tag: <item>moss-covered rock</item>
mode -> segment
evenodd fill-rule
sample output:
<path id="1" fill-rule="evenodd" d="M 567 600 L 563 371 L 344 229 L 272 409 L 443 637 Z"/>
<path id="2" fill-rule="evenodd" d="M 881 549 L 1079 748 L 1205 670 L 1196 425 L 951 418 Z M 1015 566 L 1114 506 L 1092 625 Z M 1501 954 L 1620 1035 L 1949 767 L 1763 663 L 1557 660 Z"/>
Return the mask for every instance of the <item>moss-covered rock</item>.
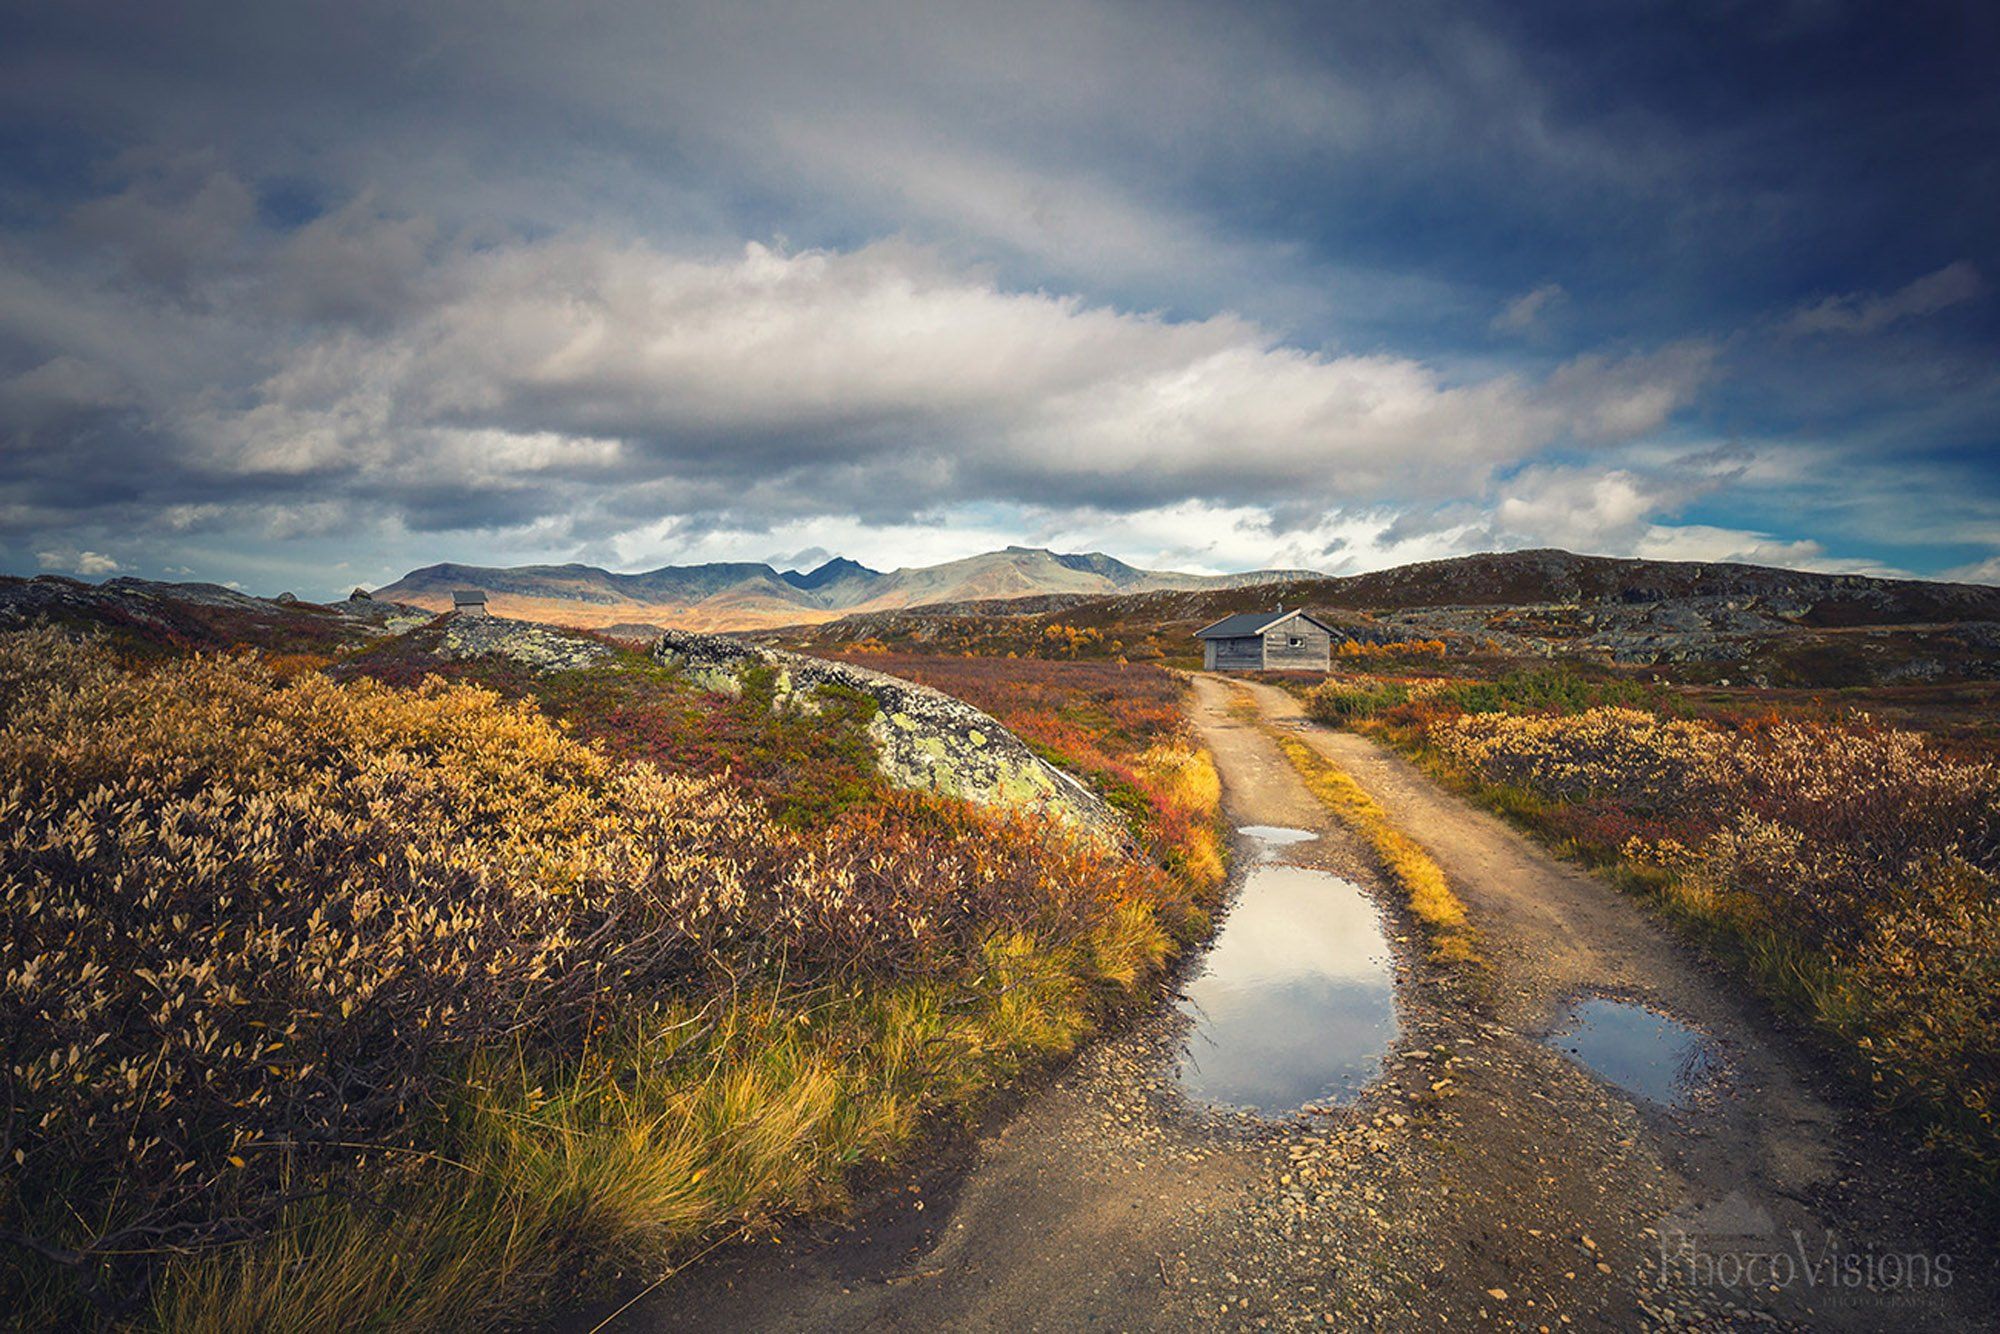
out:
<path id="1" fill-rule="evenodd" d="M 867 727 L 882 773 L 899 786 L 957 797 L 985 805 L 1036 811 L 1111 842 L 1125 841 L 1124 823 L 1096 794 L 1073 778 L 1045 762 L 991 716 L 955 698 L 925 686 L 846 663 L 827 661 L 718 635 L 668 631 L 654 645 L 653 656 L 704 688 L 735 694 L 770 692 L 770 708 L 810 712 L 825 691 L 859 694 L 873 700 L 877 712 Z"/>
<path id="2" fill-rule="evenodd" d="M 586 635 L 560 627 L 533 622 L 491 617 L 470 617 L 455 614 L 444 618 L 435 651 L 441 658 L 456 660 L 495 655 L 512 659 L 541 672 L 576 670 L 596 666 L 615 657 L 615 651 Z"/>

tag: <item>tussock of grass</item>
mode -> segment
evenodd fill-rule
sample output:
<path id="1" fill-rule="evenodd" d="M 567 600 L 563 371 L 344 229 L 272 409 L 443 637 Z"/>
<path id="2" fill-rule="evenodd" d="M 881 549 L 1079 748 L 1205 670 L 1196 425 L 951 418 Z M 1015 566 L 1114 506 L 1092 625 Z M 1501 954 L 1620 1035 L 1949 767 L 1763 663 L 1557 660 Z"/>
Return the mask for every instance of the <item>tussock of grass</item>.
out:
<path id="1" fill-rule="evenodd" d="M 1221 784 L 1213 759 L 1207 751 L 1181 741 L 1152 746 L 1139 757 L 1136 766 L 1153 794 L 1152 807 L 1167 837 L 1160 839 L 1168 867 L 1203 897 L 1220 887 L 1227 875 L 1220 815 Z"/>
<path id="2" fill-rule="evenodd" d="M 291 1208 L 280 1226 L 254 1245 L 208 1253 L 174 1271 L 151 1312 L 164 1329 L 235 1331 L 482 1327 L 516 1314 L 539 1293 L 562 1289 L 576 1270 L 620 1259 L 644 1265 L 791 1213 L 840 1204 L 848 1167 L 887 1156 L 911 1137 L 925 1111 L 968 1113 L 988 1091 L 1035 1060 L 1069 1050 L 1092 1029 L 1104 991 L 1133 987 L 1165 959 L 1168 939 L 1136 906 L 1075 947 L 1051 950 L 1028 934 L 1010 931 L 988 941 L 977 986 L 921 981 L 829 992 L 812 1004 L 773 996 L 741 1000 L 719 1017 L 689 1005 L 614 1039 L 582 1062 L 561 1064 L 479 1055 L 427 1140 L 439 1148 L 407 1156 L 382 1154 L 373 1200 L 311 1201 Z"/>

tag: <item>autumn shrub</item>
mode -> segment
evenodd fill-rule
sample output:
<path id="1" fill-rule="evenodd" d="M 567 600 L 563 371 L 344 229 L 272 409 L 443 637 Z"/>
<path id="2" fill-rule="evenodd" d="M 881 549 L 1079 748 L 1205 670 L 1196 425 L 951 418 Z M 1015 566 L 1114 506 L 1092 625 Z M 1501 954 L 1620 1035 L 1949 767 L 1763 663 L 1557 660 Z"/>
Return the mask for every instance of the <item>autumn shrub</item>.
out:
<path id="1" fill-rule="evenodd" d="M 1046 626 L 1036 644 L 1037 653 L 1041 656 L 1062 659 L 1074 659 L 1115 651 L 1099 630 L 1093 627 L 1076 627 L 1057 622 Z"/>
<path id="2" fill-rule="evenodd" d="M 1682 836 L 1668 851 L 1686 867 L 1700 865 L 1711 879 L 1770 904 L 1796 930 L 1810 929 L 1816 939 L 1851 939 L 1866 926 L 1869 913 L 1907 885 L 1916 867 L 1939 858 L 1959 860 L 1986 873 L 2000 869 L 2000 824 L 1996 824 L 1996 768 L 1944 757 L 1921 735 L 1859 723 L 1845 726 L 1783 722 L 1741 731 L 1629 709 L 1603 708 L 1572 715 L 1465 714 L 1435 724 L 1429 738 L 1441 756 L 1491 781 L 1520 786 L 1567 803 L 1600 802 L 1639 813 L 1672 813 Z"/>
<path id="3" fill-rule="evenodd" d="M 1194 741 L 1184 709 L 1185 678 L 1163 668 L 1141 664 L 1052 661 L 1028 658 L 954 657 L 870 653 L 866 665 L 946 691 L 992 714 L 1047 760 L 1087 781 L 1131 822 L 1135 833 L 1171 875 L 1186 900 L 1179 916 L 1192 934 L 1206 921 L 1199 905 L 1220 889 L 1224 876 L 1219 781 L 1210 758 Z"/>
<path id="4" fill-rule="evenodd" d="M 0 1019 L 8 1038 L 5 1138 L 0 1164 L 0 1303 L 62 1311 L 84 1296 L 125 1315 L 139 1294 L 233 1273 L 246 1283 L 301 1211 L 387 1243 L 380 1212 L 357 1203 L 396 1186 L 391 1159 L 462 1159 L 468 1073 L 501 1057 L 574 1084 L 602 1034 L 637 1031 L 751 985 L 787 998 L 845 985 L 850 1007 L 908 988 L 981 997 L 1010 966 L 994 942 L 1028 942 L 1053 980 L 981 1009 L 987 1027 L 949 1074 L 926 1067 L 893 1086 L 913 1106 L 980 1086 L 1004 1062 L 1076 1033 L 1102 1003 L 1154 969 L 1168 942 L 1156 919 L 1183 912 L 1186 894 L 1158 870 L 1070 840 L 1061 830 L 885 789 L 819 823 L 784 823 L 759 791 L 719 772 L 676 772 L 578 740 L 528 700 L 434 678 L 410 688 L 305 673 L 285 682 L 254 658 L 195 657 L 128 671 L 102 647 L 34 631 L 0 637 Z M 811 1203 L 763 1164 L 765 1205 Z M 426 1179 L 411 1209 L 452 1195 Z M 877 1053 L 848 1046 L 848 1070 L 866 1070 Z M 451 1245 L 488 1246 L 431 1218 Z M 889 1040 L 864 1025 L 853 1042 Z"/>
<path id="5" fill-rule="evenodd" d="M 1907 1113 L 1984 1182 L 2000 1175 L 2000 766 L 1947 754 L 1926 737 L 1854 717 L 1842 723 L 1757 719 L 1732 727 L 1625 707 L 1596 707 L 1573 713 L 1438 712 L 1424 717 L 1421 744 L 1432 757 L 1500 793 L 1542 803 L 1525 812 L 1541 830 L 1568 835 L 1584 852 L 1639 868 L 1679 912 L 1729 935 L 1773 995 L 1806 1009 L 1885 1103 Z"/>
<path id="6" fill-rule="evenodd" d="M 1659 688 L 1624 677 L 1588 671 L 1569 663 L 1512 670 L 1492 677 L 1468 679 L 1433 675 L 1383 675 L 1380 669 L 1366 673 L 1346 671 L 1302 692 L 1309 713 L 1319 721 L 1338 727 L 1380 719 L 1396 726 L 1423 728 L 1433 717 L 1458 713 L 1574 713 L 1604 707 L 1641 708 L 1676 716 L 1675 697 Z M 1385 654 L 1363 653 L 1351 657 L 1379 657 Z"/>
<path id="7" fill-rule="evenodd" d="M 1430 739 L 1447 759 L 1475 770 L 1491 780 L 1529 787 L 1564 800 L 1577 801 L 1603 797 L 1644 808 L 1714 797 L 1737 782 L 1739 763 L 1735 745 L 1723 731 L 1704 724 L 1659 718 L 1642 710 L 1597 707 L 1576 715 L 1520 715 L 1497 712 L 1464 714 L 1436 726 Z"/>
<path id="8" fill-rule="evenodd" d="M 1439 639 L 1394 641 L 1375 643 L 1349 639 L 1342 641 L 1335 651 L 1335 656 L 1342 659 L 1369 659 L 1419 657 L 1443 658 L 1447 652 L 1447 645 Z"/>

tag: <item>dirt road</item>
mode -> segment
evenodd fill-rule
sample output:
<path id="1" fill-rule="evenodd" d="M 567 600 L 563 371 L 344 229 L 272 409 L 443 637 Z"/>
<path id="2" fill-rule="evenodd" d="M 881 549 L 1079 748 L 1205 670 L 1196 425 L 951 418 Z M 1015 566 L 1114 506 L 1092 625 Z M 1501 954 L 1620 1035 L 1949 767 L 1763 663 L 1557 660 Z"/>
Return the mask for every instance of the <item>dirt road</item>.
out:
<path id="1" fill-rule="evenodd" d="M 619 1315 L 611 1329 L 1155 1329 L 1217 1327 L 1628 1329 L 1636 1327 L 1991 1328 L 1991 1259 L 1932 1223 L 1934 1190 L 1756 1009 L 1626 897 L 1540 849 L 1365 740 L 1307 725 L 1289 695 L 1253 686 L 1261 723 L 1231 716 L 1232 684 L 1197 681 L 1197 724 L 1223 775 L 1226 812 L 1235 825 L 1310 829 L 1320 838 L 1287 851 L 1298 864 L 1348 877 L 1375 895 L 1399 949 L 1398 1038 L 1380 1077 L 1353 1105 L 1269 1123 L 1189 1104 L 1175 1089 L 1172 1070 L 1188 1024 L 1170 1000 L 1104 1040 L 990 1126 L 874 1191 L 856 1217 L 726 1249 L 671 1279 Z M 1291 728 L 1356 778 L 1441 865 L 1482 935 L 1492 977 L 1478 982 L 1420 957 L 1414 930 L 1365 849 L 1313 799 L 1260 724 Z M 1723 1071 L 1707 1095 L 1673 1111 L 1602 1084 L 1542 1040 L 1564 1003 L 1583 993 L 1627 997 L 1663 1008 L 1710 1036 Z M 1699 1260 L 1661 1266 L 1662 1220 L 1705 1206 L 1734 1233 L 1700 1238 Z M 1892 1255 L 1902 1276 L 1922 1257 L 1929 1283 L 1884 1287 Z M 610 1308 L 573 1313 L 564 1326 L 589 1330 Z"/>

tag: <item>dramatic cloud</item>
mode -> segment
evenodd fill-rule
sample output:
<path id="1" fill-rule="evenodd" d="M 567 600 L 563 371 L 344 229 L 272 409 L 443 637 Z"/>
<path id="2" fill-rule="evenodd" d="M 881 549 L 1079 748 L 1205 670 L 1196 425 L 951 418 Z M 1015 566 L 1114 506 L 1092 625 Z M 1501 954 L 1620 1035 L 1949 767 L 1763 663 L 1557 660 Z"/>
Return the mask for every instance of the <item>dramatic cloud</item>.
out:
<path id="1" fill-rule="evenodd" d="M 2000 585 L 2000 556 L 1994 556 L 1981 561 L 1944 571 L 1942 577 L 1959 581 L 1992 585 Z"/>
<path id="2" fill-rule="evenodd" d="M 1233 315 L 1186 321 L 1124 312 L 1042 292 L 1010 292 L 923 249 L 891 241 L 850 252 L 780 252 L 755 243 L 729 259 L 688 259 L 631 243 L 558 237 L 547 242 L 457 251 L 426 274 L 427 304 L 377 332 L 350 321 L 258 359 L 266 373 L 222 396 L 206 376 L 143 405 L 128 427 L 151 441 L 151 524 L 182 527 L 219 518 L 219 511 L 156 501 L 226 488 L 267 535 L 331 530 L 351 521 L 344 502 L 394 512 L 413 529 L 508 526 L 563 513 L 579 534 L 605 536 L 637 511 L 705 511 L 739 525 L 830 509 L 893 521 L 958 501 L 1050 502 L 1115 510 L 1191 498 L 1272 505 L 1308 500 L 1322 506 L 1457 494 L 1496 467 L 1558 443 L 1607 445 L 1656 429 L 1699 388 L 1710 356 L 1685 345 L 1627 358 L 1579 357 L 1536 381 L 1508 374 L 1457 383 L 1413 358 L 1308 353 Z M 322 276 L 293 270 L 288 246 L 228 280 L 274 311 L 288 311 Z M 20 504 L 61 503 L 71 483 L 57 462 L 74 444 L 61 435 L 27 443 L 45 481 L 10 488 Z M 65 351 L 27 373 L 32 382 L 78 386 L 120 377 Z M 173 264 L 175 292 L 200 311 L 211 295 Z M 419 229 L 379 219 L 370 225 L 401 239 Z"/>
<path id="3" fill-rule="evenodd" d="M 1343 570 L 1505 544 L 1691 553 L 1824 565 L 1978 568 L 2000 545 L 1995 483 L 1994 215 L 2000 208 L 1982 129 L 2000 111 L 1977 13 L 1928 11 L 1862 75 L 1843 52 L 1882 51 L 1886 16 L 1830 10 L 1802 28 L 1741 9 L 1601 26 L 1475 0 L 1412 8 L 1083 3 L 584 3 L 193 10 L 87 0 L 0 17 L 0 198 L 0 569 L 197 576 L 329 594 L 430 559 L 661 561 L 832 552 L 895 565 L 1028 540 L 1210 570 L 1282 563 Z"/>
<path id="4" fill-rule="evenodd" d="M 1632 554 L 1649 559 L 1736 562 L 1817 570 L 1834 573 L 1852 573 L 1885 576 L 1907 575 L 1906 571 L 1872 560 L 1831 558 L 1820 543 L 1810 540 L 1783 541 L 1768 534 L 1699 525 L 1675 526 L 1650 526 L 1642 538 L 1632 546 Z"/>

